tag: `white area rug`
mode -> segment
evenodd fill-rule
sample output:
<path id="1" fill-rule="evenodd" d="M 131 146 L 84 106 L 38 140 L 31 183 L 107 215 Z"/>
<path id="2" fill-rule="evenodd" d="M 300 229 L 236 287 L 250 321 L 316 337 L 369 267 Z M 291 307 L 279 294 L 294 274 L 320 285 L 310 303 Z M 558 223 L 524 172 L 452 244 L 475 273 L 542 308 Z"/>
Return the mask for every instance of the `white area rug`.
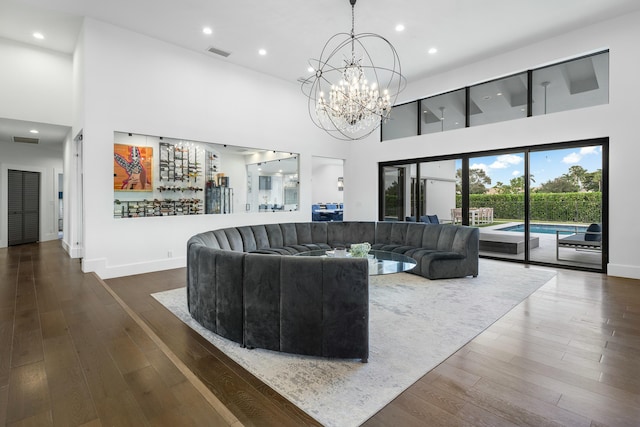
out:
<path id="1" fill-rule="evenodd" d="M 451 279 L 433 281 L 407 273 L 370 277 L 370 354 L 368 363 L 352 360 L 335 360 L 293 355 L 258 349 L 248 350 L 201 327 L 188 313 L 185 287 L 152 295 L 156 299 L 192 328 L 265 383 L 324 425 L 329 426 L 359 426 L 416 381 L 501 317 L 554 276 L 553 272 L 489 260 L 480 260 L 480 273 L 477 278 Z"/>

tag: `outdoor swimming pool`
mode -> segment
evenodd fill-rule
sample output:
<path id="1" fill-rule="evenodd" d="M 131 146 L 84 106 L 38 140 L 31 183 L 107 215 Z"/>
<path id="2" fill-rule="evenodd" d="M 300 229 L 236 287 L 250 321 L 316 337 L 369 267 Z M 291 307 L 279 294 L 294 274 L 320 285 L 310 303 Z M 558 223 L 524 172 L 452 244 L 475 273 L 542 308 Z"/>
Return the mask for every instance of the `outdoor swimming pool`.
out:
<path id="1" fill-rule="evenodd" d="M 530 224 L 530 233 L 555 234 L 557 230 L 562 234 L 571 234 L 577 232 L 586 232 L 587 226 L 577 226 L 554 224 Z M 525 228 L 524 224 L 517 224 L 519 225 L 510 226 L 497 229 L 503 231 L 524 232 Z"/>

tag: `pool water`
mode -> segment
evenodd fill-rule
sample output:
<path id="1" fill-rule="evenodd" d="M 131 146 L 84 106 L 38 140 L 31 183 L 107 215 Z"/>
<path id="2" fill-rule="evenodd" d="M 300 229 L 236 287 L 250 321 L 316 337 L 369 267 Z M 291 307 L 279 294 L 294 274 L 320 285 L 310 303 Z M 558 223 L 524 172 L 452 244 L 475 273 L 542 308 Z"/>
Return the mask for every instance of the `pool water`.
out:
<path id="1" fill-rule="evenodd" d="M 549 224 L 530 224 L 530 233 L 555 234 L 557 230 L 562 234 L 572 234 L 576 232 L 586 232 L 587 226 L 573 226 L 569 225 Z M 524 223 L 516 225 L 498 229 L 498 230 L 503 231 L 524 232 L 525 228 Z"/>

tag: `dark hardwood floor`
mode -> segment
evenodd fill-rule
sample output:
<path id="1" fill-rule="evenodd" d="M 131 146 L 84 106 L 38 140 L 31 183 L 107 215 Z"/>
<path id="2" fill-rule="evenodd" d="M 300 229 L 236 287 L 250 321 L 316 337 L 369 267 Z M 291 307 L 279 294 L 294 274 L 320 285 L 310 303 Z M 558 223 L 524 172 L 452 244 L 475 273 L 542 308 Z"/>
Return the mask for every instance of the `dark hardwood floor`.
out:
<path id="1" fill-rule="evenodd" d="M 69 259 L 57 241 L 0 249 L 0 425 L 19 426 L 117 426 L 121 425 L 220 426 L 283 426 L 318 425 L 315 421 L 225 356 L 150 297 L 151 293 L 186 285 L 184 268 L 102 281 L 93 274 L 82 274 L 78 260 Z M 555 278 L 417 382 L 364 424 L 369 427 L 384 426 L 640 426 L 640 281 L 559 269 Z"/>

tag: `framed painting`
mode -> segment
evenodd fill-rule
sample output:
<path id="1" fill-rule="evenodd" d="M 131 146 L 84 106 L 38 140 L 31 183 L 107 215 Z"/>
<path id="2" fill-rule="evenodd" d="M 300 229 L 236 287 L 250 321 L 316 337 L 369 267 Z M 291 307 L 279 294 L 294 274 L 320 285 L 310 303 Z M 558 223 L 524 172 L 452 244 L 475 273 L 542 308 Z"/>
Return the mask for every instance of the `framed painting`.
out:
<path id="1" fill-rule="evenodd" d="M 153 147 L 142 147 L 119 144 L 114 144 L 114 191 L 152 191 L 152 169 Z"/>

